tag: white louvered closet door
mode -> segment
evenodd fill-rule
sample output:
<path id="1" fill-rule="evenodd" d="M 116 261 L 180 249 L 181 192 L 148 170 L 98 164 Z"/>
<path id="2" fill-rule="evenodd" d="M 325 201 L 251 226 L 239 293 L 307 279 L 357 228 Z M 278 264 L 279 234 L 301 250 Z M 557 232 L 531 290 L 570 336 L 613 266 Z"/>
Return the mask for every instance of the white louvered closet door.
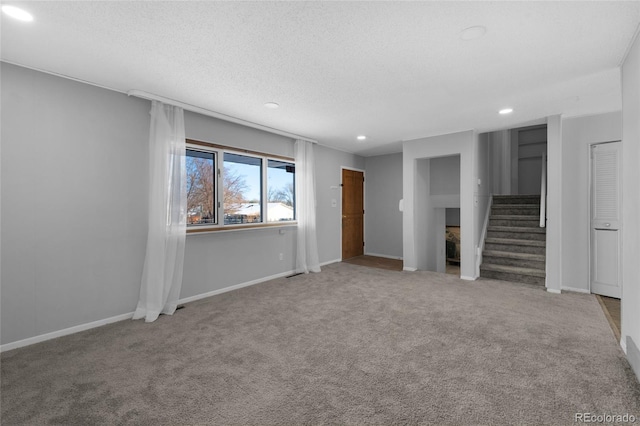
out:
<path id="1" fill-rule="evenodd" d="M 620 239 L 621 235 L 621 198 L 620 177 L 621 155 L 621 142 L 592 145 L 591 150 L 591 269 L 590 267 L 591 292 L 611 297 L 621 298 L 621 291 Z"/>

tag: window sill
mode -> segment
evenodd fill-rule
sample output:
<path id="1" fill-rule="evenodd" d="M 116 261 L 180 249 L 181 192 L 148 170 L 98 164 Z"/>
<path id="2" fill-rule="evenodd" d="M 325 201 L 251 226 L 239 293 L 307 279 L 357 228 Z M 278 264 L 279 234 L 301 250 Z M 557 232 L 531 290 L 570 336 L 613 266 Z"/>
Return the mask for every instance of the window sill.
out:
<path id="1" fill-rule="evenodd" d="M 284 223 L 278 222 L 271 223 L 249 224 L 213 226 L 190 228 L 187 229 L 187 235 L 197 235 L 213 233 L 228 232 L 243 231 L 261 229 L 280 228 L 297 227 L 297 220 Z"/>

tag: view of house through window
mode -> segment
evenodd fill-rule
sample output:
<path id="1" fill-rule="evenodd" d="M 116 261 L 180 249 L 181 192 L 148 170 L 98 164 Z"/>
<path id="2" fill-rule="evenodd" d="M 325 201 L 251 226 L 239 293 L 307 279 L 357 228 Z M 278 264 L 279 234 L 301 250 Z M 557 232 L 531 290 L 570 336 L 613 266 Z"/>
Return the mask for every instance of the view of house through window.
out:
<path id="1" fill-rule="evenodd" d="M 262 222 L 262 159 L 233 153 L 224 153 L 223 185 L 224 224 L 234 224 L 257 223 Z"/>
<path id="2" fill-rule="evenodd" d="M 290 221 L 295 219 L 294 203 L 295 193 L 295 166 L 293 163 L 269 159 L 267 171 L 267 194 L 268 208 L 267 217 L 269 222 Z"/>
<path id="3" fill-rule="evenodd" d="M 270 223 L 295 220 L 295 163 L 287 158 L 275 159 L 267 154 L 252 152 L 237 153 L 225 147 L 188 140 L 186 155 L 187 225 L 191 227 L 204 226 L 215 226 Z"/>
<path id="4" fill-rule="evenodd" d="M 191 225 L 210 224 L 217 224 L 216 217 L 215 190 L 215 153 L 211 152 L 205 152 L 187 149 L 185 164 L 186 168 L 187 214 L 187 224 Z"/>

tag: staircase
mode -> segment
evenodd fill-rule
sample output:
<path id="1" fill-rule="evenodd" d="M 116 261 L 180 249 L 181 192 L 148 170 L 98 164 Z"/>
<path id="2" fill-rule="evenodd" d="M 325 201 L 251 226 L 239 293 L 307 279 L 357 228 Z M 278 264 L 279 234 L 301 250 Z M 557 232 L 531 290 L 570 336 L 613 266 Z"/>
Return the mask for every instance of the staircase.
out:
<path id="1" fill-rule="evenodd" d="M 546 228 L 539 227 L 540 217 L 540 195 L 494 195 L 489 220 L 483 255 L 483 262 L 480 268 L 480 277 L 539 285 L 545 286 L 545 278 Z"/>

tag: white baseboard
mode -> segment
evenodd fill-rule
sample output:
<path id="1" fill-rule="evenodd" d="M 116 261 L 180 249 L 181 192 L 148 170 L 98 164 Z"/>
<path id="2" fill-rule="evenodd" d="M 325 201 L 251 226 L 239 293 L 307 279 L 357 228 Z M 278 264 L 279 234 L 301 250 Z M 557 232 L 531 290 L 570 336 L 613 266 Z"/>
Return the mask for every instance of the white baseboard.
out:
<path id="1" fill-rule="evenodd" d="M 90 329 L 95 328 L 116 322 L 131 319 L 133 316 L 133 312 L 120 315 L 64 329 L 5 344 L 0 346 L 0 353 L 6 351 L 23 347 Z M 294 274 L 294 271 L 288 271 L 282 273 L 223 288 L 206 293 L 180 299 L 177 303 L 182 304 L 190 302 L 245 287 Z"/>
<path id="2" fill-rule="evenodd" d="M 364 254 L 370 256 L 372 256 L 386 258 L 397 260 L 402 260 L 403 258 L 404 257 L 393 256 L 384 254 L 376 253 L 365 252 Z"/>
<path id="3" fill-rule="evenodd" d="M 0 352 L 2 352 L 27 346 L 45 341 L 64 336 L 76 333 L 116 322 L 131 319 L 133 316 L 134 312 L 123 314 L 108 318 L 79 325 L 56 331 L 40 335 L 17 341 L 5 344 L 0 346 Z"/>
<path id="4" fill-rule="evenodd" d="M 626 343 L 625 338 L 626 337 L 622 336 L 620 342 L 619 342 L 622 349 L 625 354 L 627 354 L 627 347 Z M 640 378 L 639 379 L 640 381 Z"/>
<path id="5" fill-rule="evenodd" d="M 561 290 L 557 289 L 547 288 L 547 292 L 554 294 L 561 294 Z"/>
<path id="6" fill-rule="evenodd" d="M 461 274 L 460 279 L 470 281 L 474 281 L 478 278 L 476 277 L 462 276 Z"/>
<path id="7" fill-rule="evenodd" d="M 338 263 L 342 261 L 341 259 L 336 259 L 332 260 L 321 263 L 320 264 L 321 267 L 324 266 L 335 263 Z"/>
<path id="8" fill-rule="evenodd" d="M 624 349 L 629 363 L 637 377 L 640 382 L 640 350 L 631 337 L 627 336 Z"/>
<path id="9" fill-rule="evenodd" d="M 412 272 L 418 271 L 417 270 L 417 268 L 411 267 L 403 267 L 403 271 Z"/>
<path id="10" fill-rule="evenodd" d="M 250 286 L 275 279 L 284 277 L 289 276 L 295 274 L 295 271 L 288 271 L 266 277 L 265 277 L 219 289 L 215 290 L 209 292 L 188 297 L 178 300 L 177 304 L 182 304 L 191 302 L 231 291 Z"/>
<path id="11" fill-rule="evenodd" d="M 561 289 L 563 291 L 568 291 L 573 292 L 586 294 L 590 294 L 590 291 L 586 289 L 584 289 L 568 287 L 563 286 Z"/>

